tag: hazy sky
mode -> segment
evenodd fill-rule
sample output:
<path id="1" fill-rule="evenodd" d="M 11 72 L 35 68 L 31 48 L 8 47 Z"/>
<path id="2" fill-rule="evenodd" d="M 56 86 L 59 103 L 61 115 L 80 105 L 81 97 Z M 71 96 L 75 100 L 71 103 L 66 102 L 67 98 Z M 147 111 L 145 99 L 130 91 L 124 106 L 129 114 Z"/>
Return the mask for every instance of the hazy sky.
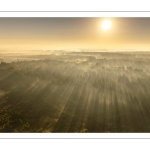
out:
<path id="1" fill-rule="evenodd" d="M 72 49 L 81 48 L 118 49 L 145 49 L 150 50 L 150 18 L 0 18 L 0 50 L 10 49 L 11 50 L 30 50 L 30 49 L 34 50 L 62 49 Z M 101 26 L 104 19 L 108 19 L 112 22 L 112 26 L 108 31 L 104 31 Z"/>

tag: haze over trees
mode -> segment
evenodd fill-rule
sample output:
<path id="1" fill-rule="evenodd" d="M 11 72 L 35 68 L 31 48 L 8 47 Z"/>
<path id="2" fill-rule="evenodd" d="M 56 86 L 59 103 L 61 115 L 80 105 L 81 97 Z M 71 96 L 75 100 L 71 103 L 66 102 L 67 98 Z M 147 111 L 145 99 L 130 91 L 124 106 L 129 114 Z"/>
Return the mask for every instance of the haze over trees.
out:
<path id="1" fill-rule="evenodd" d="M 66 52 L 60 51 L 45 55 L 19 56 L 15 61 L 9 55 L 9 61 L 5 61 L 5 58 L 0 58 L 0 132 L 80 132 L 150 132 L 150 94 L 149 90 L 150 84 L 150 52 Z"/>

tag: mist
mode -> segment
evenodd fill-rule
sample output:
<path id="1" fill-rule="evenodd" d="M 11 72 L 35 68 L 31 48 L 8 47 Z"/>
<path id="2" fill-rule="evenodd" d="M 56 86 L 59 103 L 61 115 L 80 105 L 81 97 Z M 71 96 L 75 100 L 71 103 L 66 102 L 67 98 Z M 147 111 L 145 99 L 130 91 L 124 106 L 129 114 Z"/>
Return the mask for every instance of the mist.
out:
<path id="1" fill-rule="evenodd" d="M 149 91 L 150 83 L 150 53 L 147 51 L 108 51 L 104 50 L 98 51 L 92 51 L 82 49 L 82 50 L 67 51 L 63 50 L 43 51 L 25 51 L 21 53 L 17 51 L 13 53 L 1 52 L 0 59 L 0 124 L 1 122 L 0 132 L 25 133 L 23 132 L 34 133 L 40 132 L 67 133 L 80 133 L 85 132 L 94 133 L 118 132 L 116 133 L 133 132 L 150 132 L 150 121 L 149 117 L 150 113 L 149 109 L 150 101 L 149 102 L 150 95 Z"/>

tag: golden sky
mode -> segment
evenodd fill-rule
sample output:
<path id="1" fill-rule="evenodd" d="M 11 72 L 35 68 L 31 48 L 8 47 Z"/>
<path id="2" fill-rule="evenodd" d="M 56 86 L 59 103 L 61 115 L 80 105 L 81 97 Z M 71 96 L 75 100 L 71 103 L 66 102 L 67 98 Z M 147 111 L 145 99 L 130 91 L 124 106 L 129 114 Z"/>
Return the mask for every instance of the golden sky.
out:
<path id="1" fill-rule="evenodd" d="M 0 18 L 0 50 L 6 50 L 4 49 L 13 50 L 42 50 L 65 49 L 72 49 L 76 48 L 81 49 L 79 48 L 86 49 L 110 49 L 108 50 L 115 49 L 123 50 L 125 49 L 142 50 L 147 49 L 145 50 L 150 50 L 150 18 Z M 112 25 L 110 29 L 106 31 L 102 29 L 101 24 L 106 19 L 111 21 Z"/>

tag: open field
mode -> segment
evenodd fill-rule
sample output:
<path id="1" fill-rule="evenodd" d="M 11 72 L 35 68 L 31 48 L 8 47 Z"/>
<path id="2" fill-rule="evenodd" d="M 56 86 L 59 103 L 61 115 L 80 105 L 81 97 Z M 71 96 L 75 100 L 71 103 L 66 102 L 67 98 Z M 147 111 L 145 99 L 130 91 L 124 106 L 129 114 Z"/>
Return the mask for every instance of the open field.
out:
<path id="1" fill-rule="evenodd" d="M 65 52 L 59 52 L 47 53 L 32 55 L 21 54 L 15 55 L 1 54 L 0 61 L 0 132 L 71 132 L 150 132 L 150 56 L 150 52 Z"/>

